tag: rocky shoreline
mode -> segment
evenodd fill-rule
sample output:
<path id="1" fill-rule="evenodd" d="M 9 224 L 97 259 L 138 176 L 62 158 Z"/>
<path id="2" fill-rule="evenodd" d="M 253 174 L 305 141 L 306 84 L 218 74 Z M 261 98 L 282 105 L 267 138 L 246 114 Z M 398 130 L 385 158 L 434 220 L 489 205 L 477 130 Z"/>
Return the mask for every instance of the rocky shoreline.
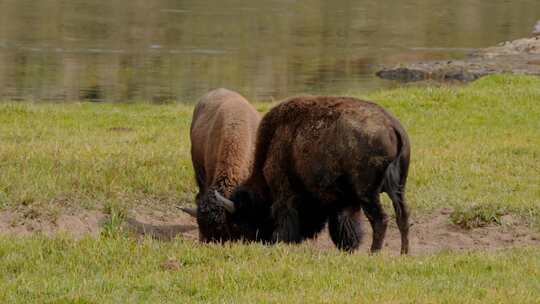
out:
<path id="1" fill-rule="evenodd" d="M 539 20 L 531 37 L 504 42 L 496 46 L 478 50 L 465 59 L 457 60 L 417 62 L 405 64 L 389 67 L 385 67 L 376 73 L 377 76 L 384 79 L 405 81 L 407 82 L 427 80 L 448 81 L 472 81 L 486 75 L 506 73 L 528 75 L 540 75 L 540 22 Z"/>

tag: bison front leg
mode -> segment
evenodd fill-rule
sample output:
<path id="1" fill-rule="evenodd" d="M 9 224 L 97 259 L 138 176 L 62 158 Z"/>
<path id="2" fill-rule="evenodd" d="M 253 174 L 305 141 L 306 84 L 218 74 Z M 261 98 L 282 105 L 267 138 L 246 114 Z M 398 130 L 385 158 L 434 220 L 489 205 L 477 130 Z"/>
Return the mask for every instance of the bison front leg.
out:
<path id="1" fill-rule="evenodd" d="M 268 181 L 271 194 L 273 200 L 271 214 L 274 225 L 274 229 L 272 239 L 274 242 L 297 243 L 303 240 L 300 231 L 300 221 L 297 209 L 297 203 L 300 198 L 296 196 L 297 191 L 293 187 L 289 179 L 290 173 L 288 169 L 274 164 L 283 164 L 289 162 L 284 160 L 284 152 L 276 147 L 273 146 L 269 149 L 276 152 L 270 154 L 270 158 L 266 162 L 267 164 L 264 169 L 264 178 Z"/>
<path id="2" fill-rule="evenodd" d="M 330 237 L 335 245 L 340 249 L 346 251 L 353 251 L 357 249 L 361 243 L 362 237 L 360 218 L 361 210 L 352 210 L 348 209 L 330 216 L 328 225 Z"/>
<path id="3" fill-rule="evenodd" d="M 300 225 L 298 213 L 295 207 L 295 198 L 291 197 L 283 201 L 276 201 L 273 206 L 272 211 L 272 215 L 274 219 L 275 227 L 273 235 L 273 242 L 297 243 L 301 242 L 302 238 L 300 232 Z"/>

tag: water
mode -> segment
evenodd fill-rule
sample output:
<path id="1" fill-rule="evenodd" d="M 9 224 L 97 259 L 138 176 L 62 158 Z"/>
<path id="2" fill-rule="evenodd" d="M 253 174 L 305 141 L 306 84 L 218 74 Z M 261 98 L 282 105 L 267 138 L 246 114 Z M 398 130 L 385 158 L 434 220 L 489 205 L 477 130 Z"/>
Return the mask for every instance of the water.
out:
<path id="1" fill-rule="evenodd" d="M 395 86 L 394 82 L 377 79 L 374 75 L 376 65 L 428 59 L 457 58 L 464 56 L 473 49 L 529 35 L 535 22 L 540 18 L 540 0 L 399 0 L 362 1 L 356 0 L 285 0 L 263 1 L 235 0 L 231 1 L 211 0 L 202 1 L 142 0 L 0 0 L 0 100 L 71 101 L 84 99 L 98 101 L 140 101 L 164 102 L 171 101 L 192 102 L 209 89 L 217 87 L 233 88 L 252 99 L 271 100 L 302 93 L 333 94 Z"/>

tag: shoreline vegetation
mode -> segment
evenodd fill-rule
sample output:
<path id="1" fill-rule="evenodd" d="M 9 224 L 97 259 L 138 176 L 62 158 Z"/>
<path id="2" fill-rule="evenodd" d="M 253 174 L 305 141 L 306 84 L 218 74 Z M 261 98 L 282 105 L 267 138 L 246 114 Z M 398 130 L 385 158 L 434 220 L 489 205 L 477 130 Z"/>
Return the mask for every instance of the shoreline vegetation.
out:
<path id="1" fill-rule="evenodd" d="M 540 252 L 537 248 L 509 248 L 497 250 L 446 251 L 410 257 L 396 257 L 386 248 L 381 255 L 369 256 L 364 252 L 351 255 L 334 250 L 323 250 L 308 243 L 297 246 L 246 244 L 204 245 L 191 238 L 175 237 L 171 243 L 144 237 L 134 238 L 123 231 L 123 224 L 132 212 L 158 210 L 162 217 L 179 214 L 177 205 L 191 205 L 196 191 L 189 151 L 189 129 L 193 105 L 181 103 L 161 105 L 77 102 L 60 104 L 4 102 L 0 104 L 0 285 L 0 303 L 45 302 L 49 303 L 180 302 L 356 302 L 360 301 L 393 302 L 481 302 L 536 303 L 540 297 Z M 447 217 L 453 233 L 461 229 L 475 233 L 477 228 L 495 229 L 514 225 L 527 228 L 523 234 L 540 232 L 540 78 L 532 76 L 490 75 L 464 86 L 410 87 L 380 91 L 365 95 L 355 93 L 343 94 L 374 101 L 384 106 L 402 122 L 412 141 L 412 156 L 407 198 L 414 217 L 424 218 L 439 210 L 450 210 Z M 60 222 L 63 216 L 87 215 L 93 212 L 104 214 L 95 224 L 100 227 L 91 238 L 82 232 L 77 239 L 65 233 L 47 234 L 44 228 Z M 264 113 L 275 104 L 255 102 L 257 110 Z M 393 213 L 385 197 L 385 208 L 393 218 Z"/>

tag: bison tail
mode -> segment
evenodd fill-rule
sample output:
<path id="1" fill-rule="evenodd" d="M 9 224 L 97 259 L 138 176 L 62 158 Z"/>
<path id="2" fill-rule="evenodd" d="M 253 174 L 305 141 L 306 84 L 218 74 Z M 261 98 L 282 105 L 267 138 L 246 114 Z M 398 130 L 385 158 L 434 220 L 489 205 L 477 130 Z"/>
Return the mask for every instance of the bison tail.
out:
<path id="1" fill-rule="evenodd" d="M 405 199 L 405 186 L 408 173 L 409 159 L 409 143 L 406 133 L 401 129 L 395 129 L 398 140 L 398 155 L 389 165 L 386 170 L 382 184 L 382 191 L 387 193 L 391 200 L 395 211 L 397 224 L 400 231 L 402 248 L 400 253 L 404 254 L 408 253 L 409 248 L 408 247 L 409 213 Z"/>
<path id="2" fill-rule="evenodd" d="M 396 158 L 389 164 L 386 170 L 382 184 L 382 190 L 390 195 L 390 193 L 396 193 L 404 191 L 405 186 L 408 173 L 409 159 L 409 141 L 407 136 L 401 128 L 397 129 L 394 129 L 398 142 L 398 154 Z"/>

